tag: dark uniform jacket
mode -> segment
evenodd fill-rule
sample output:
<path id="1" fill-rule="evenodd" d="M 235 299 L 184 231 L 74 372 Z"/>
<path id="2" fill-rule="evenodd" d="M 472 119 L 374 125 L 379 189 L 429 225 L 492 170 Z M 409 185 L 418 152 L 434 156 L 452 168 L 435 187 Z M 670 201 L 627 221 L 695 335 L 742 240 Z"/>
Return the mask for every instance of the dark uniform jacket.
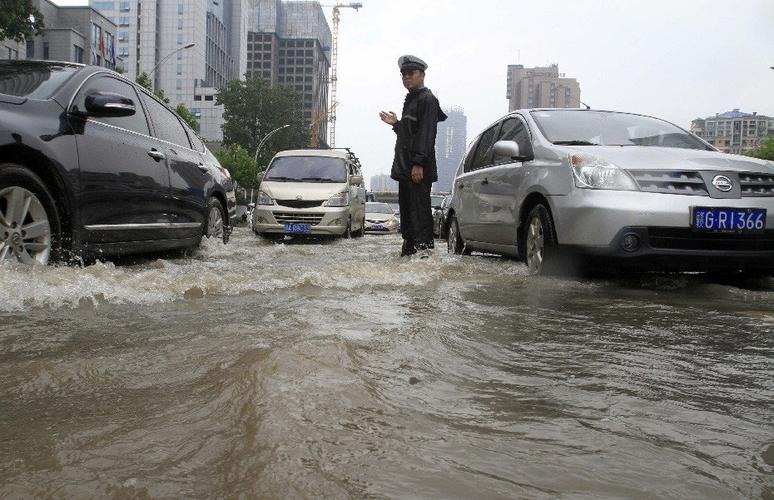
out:
<path id="1" fill-rule="evenodd" d="M 411 180 L 411 170 L 414 165 L 421 165 L 424 169 L 423 182 L 430 183 L 437 181 L 437 169 L 435 149 L 435 142 L 438 122 L 444 121 L 447 117 L 440 108 L 438 100 L 428 88 L 424 88 L 410 91 L 407 95 L 404 103 L 401 119 L 392 127 L 397 136 L 394 159 L 391 171 L 391 178 L 398 181 L 404 181 Z"/>

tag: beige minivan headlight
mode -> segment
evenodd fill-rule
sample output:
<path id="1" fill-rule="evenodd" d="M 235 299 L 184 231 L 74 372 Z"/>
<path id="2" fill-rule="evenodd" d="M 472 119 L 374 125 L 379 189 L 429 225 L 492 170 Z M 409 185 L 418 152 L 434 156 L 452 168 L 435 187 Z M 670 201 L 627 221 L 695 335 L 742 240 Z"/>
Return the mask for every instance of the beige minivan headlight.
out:
<path id="1" fill-rule="evenodd" d="M 276 203 L 275 202 L 269 195 L 262 191 L 258 192 L 257 200 L 257 204 L 260 205 L 273 205 Z"/>
<path id="2" fill-rule="evenodd" d="M 344 192 L 337 193 L 330 197 L 327 201 L 323 203 L 323 206 L 328 207 L 344 207 L 349 205 L 349 193 L 346 191 L 342 191 Z"/>

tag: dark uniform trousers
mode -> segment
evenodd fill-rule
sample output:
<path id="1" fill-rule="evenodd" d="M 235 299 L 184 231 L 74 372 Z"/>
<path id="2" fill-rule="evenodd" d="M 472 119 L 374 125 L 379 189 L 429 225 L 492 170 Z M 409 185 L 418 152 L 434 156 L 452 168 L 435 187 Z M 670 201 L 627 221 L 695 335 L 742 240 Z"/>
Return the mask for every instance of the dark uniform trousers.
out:
<path id="1" fill-rule="evenodd" d="M 399 181 L 399 204 L 401 224 L 401 231 L 404 242 L 402 254 L 410 254 L 420 250 L 433 248 L 433 221 L 430 196 L 431 184 L 423 182 L 417 183 L 410 181 Z"/>

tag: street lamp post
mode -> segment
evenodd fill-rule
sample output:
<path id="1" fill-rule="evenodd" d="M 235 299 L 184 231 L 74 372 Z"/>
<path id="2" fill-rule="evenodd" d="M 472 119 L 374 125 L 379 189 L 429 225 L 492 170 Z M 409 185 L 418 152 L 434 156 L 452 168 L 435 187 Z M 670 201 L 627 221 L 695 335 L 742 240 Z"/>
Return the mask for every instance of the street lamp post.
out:
<path id="1" fill-rule="evenodd" d="M 254 156 L 254 162 L 256 166 L 256 182 L 258 179 L 258 172 L 257 167 L 258 155 L 261 148 L 266 141 L 277 132 L 290 126 L 290 124 L 287 124 L 280 126 L 269 132 L 262 138 L 257 147 Z M 253 200 L 253 188 L 251 188 L 251 203 Z"/>
<path id="2" fill-rule="evenodd" d="M 149 79 L 153 74 L 160 66 L 163 62 L 176 53 L 186 49 L 194 47 L 195 43 L 192 42 L 172 51 L 162 58 L 153 68 L 148 75 Z"/>

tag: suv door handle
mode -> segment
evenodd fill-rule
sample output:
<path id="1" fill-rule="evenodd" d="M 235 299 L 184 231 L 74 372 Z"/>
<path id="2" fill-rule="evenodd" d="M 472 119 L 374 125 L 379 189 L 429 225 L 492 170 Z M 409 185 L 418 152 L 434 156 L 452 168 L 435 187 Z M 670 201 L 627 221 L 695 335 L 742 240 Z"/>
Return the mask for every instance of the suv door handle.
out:
<path id="1" fill-rule="evenodd" d="M 165 159 L 165 154 L 159 151 L 154 148 L 155 149 L 149 150 L 147 154 L 156 161 L 158 162 Z"/>
<path id="2" fill-rule="evenodd" d="M 483 185 L 488 185 L 489 182 L 487 178 L 484 178 L 481 183 Z"/>

